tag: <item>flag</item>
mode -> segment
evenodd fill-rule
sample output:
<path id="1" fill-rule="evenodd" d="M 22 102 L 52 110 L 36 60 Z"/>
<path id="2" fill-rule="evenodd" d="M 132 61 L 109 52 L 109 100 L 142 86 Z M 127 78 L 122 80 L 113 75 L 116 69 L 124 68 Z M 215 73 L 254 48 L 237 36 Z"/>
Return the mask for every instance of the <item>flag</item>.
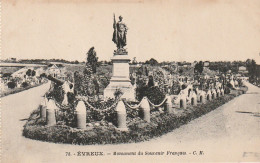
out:
<path id="1" fill-rule="evenodd" d="M 113 27 L 114 29 L 112 41 L 116 44 L 118 44 L 117 30 L 115 17 L 115 13 L 114 15 L 114 20 Z"/>

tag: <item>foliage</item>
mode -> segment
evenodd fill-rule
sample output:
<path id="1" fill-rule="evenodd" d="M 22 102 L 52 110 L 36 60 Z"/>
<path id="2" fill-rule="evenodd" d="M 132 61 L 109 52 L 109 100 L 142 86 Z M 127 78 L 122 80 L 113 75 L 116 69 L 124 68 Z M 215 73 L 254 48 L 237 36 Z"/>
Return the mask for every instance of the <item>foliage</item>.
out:
<path id="1" fill-rule="evenodd" d="M 253 82 L 257 76 L 257 65 L 254 59 L 250 60 L 249 58 L 246 62 L 247 69 L 249 74 L 249 78 L 250 82 Z"/>
<path id="2" fill-rule="evenodd" d="M 31 76 L 35 76 L 36 74 L 37 73 L 33 70 L 31 74 Z"/>
<path id="3" fill-rule="evenodd" d="M 201 74 L 203 71 L 203 66 L 204 68 L 203 63 L 201 60 L 200 62 L 195 65 L 194 71 L 195 71 Z"/>
<path id="4" fill-rule="evenodd" d="M 39 86 L 40 85 L 44 83 L 38 83 L 40 84 L 31 85 L 33 86 L 29 85 L 28 87 L 24 88 L 23 87 L 17 88 L 16 86 L 16 88 L 5 91 L 1 91 L 0 93 L 0 97 L 3 97 L 8 95 L 17 93 L 22 91 L 27 90 L 31 88 Z"/>
<path id="5" fill-rule="evenodd" d="M 148 86 L 149 88 L 153 86 L 154 86 L 153 76 L 150 75 L 149 78 L 148 82 Z"/>
<path id="6" fill-rule="evenodd" d="M 83 76 L 77 71 L 75 71 L 74 74 L 74 91 L 76 95 L 83 95 L 84 93 L 84 89 L 82 84 Z"/>
<path id="7" fill-rule="evenodd" d="M 147 66 L 141 65 L 143 66 L 139 67 L 136 74 L 140 76 L 148 76 L 149 72 Z"/>
<path id="8" fill-rule="evenodd" d="M 115 90 L 114 95 L 115 99 L 116 99 L 120 98 L 121 94 L 122 96 L 123 94 L 122 90 L 118 88 L 118 89 Z"/>
<path id="9" fill-rule="evenodd" d="M 145 64 L 149 64 L 153 66 L 158 64 L 158 61 L 153 58 L 149 59 L 151 60 L 145 62 Z"/>
<path id="10" fill-rule="evenodd" d="M 137 64 L 136 57 L 134 57 L 132 61 L 132 64 L 135 65 Z"/>
<path id="11" fill-rule="evenodd" d="M 12 73 L 4 73 L 2 77 L 4 78 L 7 77 L 11 77 Z"/>
<path id="12" fill-rule="evenodd" d="M 28 82 L 24 82 L 20 85 L 24 88 L 25 88 L 29 86 Z"/>
<path id="13" fill-rule="evenodd" d="M 11 81 L 7 83 L 8 88 L 13 89 L 16 87 L 16 83 L 13 81 Z"/>
<path id="14" fill-rule="evenodd" d="M 26 75 L 29 76 L 35 76 L 36 72 L 33 70 L 29 69 L 26 71 Z"/>
<path id="15" fill-rule="evenodd" d="M 164 100 L 165 96 L 160 90 L 157 86 L 150 87 L 150 88 L 147 86 L 143 86 L 141 87 L 137 87 L 137 98 L 140 102 L 142 98 L 146 96 L 152 103 L 157 104 L 161 103 Z"/>
<path id="16" fill-rule="evenodd" d="M 179 74 L 182 74 L 183 73 L 183 69 L 179 69 Z"/>
<path id="17" fill-rule="evenodd" d="M 115 124 L 116 120 L 115 108 L 111 108 L 110 107 L 117 102 L 113 99 L 110 98 L 105 101 L 97 101 L 89 102 L 90 105 L 97 109 L 98 110 L 93 110 L 92 108 L 87 105 L 86 104 L 87 112 L 87 122 L 93 122 L 98 121 L 105 120 L 109 122 L 111 122 Z M 103 111 L 108 108 L 110 108 L 106 111 Z"/>
<path id="18" fill-rule="evenodd" d="M 178 81 L 173 81 L 172 88 L 171 86 L 170 94 L 178 95 L 181 90 L 180 89 L 180 85 L 179 87 Z"/>
<path id="19" fill-rule="evenodd" d="M 63 90 L 61 85 L 56 84 L 55 83 L 52 91 L 51 91 L 47 94 L 47 98 L 54 98 L 56 102 L 57 101 L 59 103 L 61 103 L 63 101 L 64 97 L 64 90 Z"/>
<path id="20" fill-rule="evenodd" d="M 76 113 L 74 108 L 69 108 L 71 109 L 61 109 L 56 111 L 56 119 L 57 123 L 63 123 L 68 126 L 72 127 L 76 127 Z"/>
<path id="21" fill-rule="evenodd" d="M 82 84 L 83 92 L 84 94 L 82 95 L 89 96 L 93 96 L 97 95 L 96 89 L 97 90 L 95 86 L 96 86 L 93 81 L 94 81 L 93 71 L 92 70 L 91 65 L 88 64 L 87 63 L 84 71 L 84 74 L 82 79 L 82 83 L 80 84 Z"/>
<path id="22" fill-rule="evenodd" d="M 89 64 L 91 66 L 93 73 L 96 73 L 96 69 L 98 60 L 98 57 L 96 55 L 96 51 L 95 53 L 94 47 L 91 47 L 87 53 L 87 64 Z"/>

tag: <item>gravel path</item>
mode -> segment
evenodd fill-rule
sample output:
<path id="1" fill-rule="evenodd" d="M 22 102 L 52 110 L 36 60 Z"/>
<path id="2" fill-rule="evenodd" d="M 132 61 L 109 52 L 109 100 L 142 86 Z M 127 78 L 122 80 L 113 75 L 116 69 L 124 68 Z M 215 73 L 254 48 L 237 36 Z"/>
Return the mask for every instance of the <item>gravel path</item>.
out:
<path id="1" fill-rule="evenodd" d="M 32 162 L 94 162 L 102 161 L 109 162 L 131 162 L 135 161 L 142 162 L 154 162 L 185 161 L 191 160 L 196 161 L 260 161 L 260 89 L 250 84 L 246 83 L 249 89 L 247 93 L 236 98 L 226 104 L 211 112 L 192 121 L 186 125 L 184 125 L 170 133 L 158 138 L 145 142 L 133 144 L 109 145 L 98 145 L 82 146 L 50 143 L 27 139 L 22 136 L 22 129 L 25 122 L 20 120 L 27 118 L 32 110 L 33 110 L 39 105 L 40 97 L 49 87 L 49 83 L 35 88 L 2 98 L 1 101 L 2 123 L 2 163 L 17 162 L 29 163 Z M 146 155 L 134 156 L 113 156 L 113 152 L 140 152 L 164 152 L 163 155 Z M 105 156 L 73 156 L 79 152 L 104 152 Z M 176 155 L 181 152 L 186 152 L 186 155 Z M 72 156 L 65 156 L 66 152 L 70 152 Z"/>

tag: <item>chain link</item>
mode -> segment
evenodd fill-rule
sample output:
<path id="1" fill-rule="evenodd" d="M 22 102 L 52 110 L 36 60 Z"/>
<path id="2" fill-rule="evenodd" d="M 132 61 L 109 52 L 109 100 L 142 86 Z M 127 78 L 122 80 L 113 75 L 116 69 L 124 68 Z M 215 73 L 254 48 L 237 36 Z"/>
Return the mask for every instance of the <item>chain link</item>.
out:
<path id="1" fill-rule="evenodd" d="M 119 101 L 117 101 L 112 105 L 109 107 L 105 109 L 99 110 L 101 109 L 97 109 L 90 104 L 87 100 L 82 100 L 86 103 L 84 104 L 87 104 L 89 108 L 95 111 L 100 112 L 106 112 L 110 110 L 116 106 L 117 105 Z"/>
<path id="2" fill-rule="evenodd" d="M 159 104 L 157 105 L 153 104 L 147 97 L 148 102 L 154 107 L 159 107 L 163 105 L 167 99 L 165 96 L 164 100 Z"/>
<path id="3" fill-rule="evenodd" d="M 141 101 L 138 105 L 132 106 L 125 101 L 123 101 L 126 106 L 132 109 L 138 109 L 140 107 L 141 103 Z"/>

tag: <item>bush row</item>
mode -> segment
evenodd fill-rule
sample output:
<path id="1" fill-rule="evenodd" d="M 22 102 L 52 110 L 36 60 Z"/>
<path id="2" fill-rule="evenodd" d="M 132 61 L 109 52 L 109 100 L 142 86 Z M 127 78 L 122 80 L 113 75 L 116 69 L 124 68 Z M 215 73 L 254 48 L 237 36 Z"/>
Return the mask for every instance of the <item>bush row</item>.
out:
<path id="1" fill-rule="evenodd" d="M 21 92 L 25 90 L 29 90 L 28 89 L 36 87 L 41 85 L 45 83 L 44 82 L 42 83 L 37 84 L 33 85 L 29 85 L 27 82 L 28 85 L 24 84 L 24 88 L 23 86 L 19 88 L 15 87 L 17 88 L 10 89 L 6 91 L 3 91 L 0 93 L 0 97 L 3 97 L 8 95 L 17 93 Z"/>

